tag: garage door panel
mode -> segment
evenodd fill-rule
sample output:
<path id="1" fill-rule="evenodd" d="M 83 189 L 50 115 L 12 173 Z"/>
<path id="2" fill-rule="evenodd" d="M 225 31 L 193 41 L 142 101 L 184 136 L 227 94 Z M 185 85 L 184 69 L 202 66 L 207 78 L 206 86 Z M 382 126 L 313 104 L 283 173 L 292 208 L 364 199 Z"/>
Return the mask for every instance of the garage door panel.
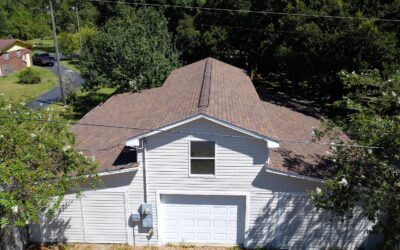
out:
<path id="1" fill-rule="evenodd" d="M 197 213 L 199 214 L 203 214 L 207 215 L 210 214 L 210 207 L 206 206 L 199 206 L 197 209 Z"/>
<path id="2" fill-rule="evenodd" d="M 198 220 L 198 222 L 197 227 L 201 228 L 205 228 L 208 229 L 210 227 L 211 223 L 211 221 L 209 220 Z"/>
<path id="3" fill-rule="evenodd" d="M 174 219 L 165 219 L 164 221 L 164 225 L 170 227 L 170 228 L 175 227 L 179 226 L 178 225 L 178 220 Z"/>
<path id="4" fill-rule="evenodd" d="M 206 233 L 207 232 L 203 233 L 197 233 L 197 239 L 201 240 L 201 241 L 205 240 L 203 241 L 207 241 L 211 240 L 211 236 L 210 233 Z"/>
<path id="5" fill-rule="evenodd" d="M 180 207 L 180 214 L 185 215 L 192 215 L 194 212 L 194 207 L 190 206 L 184 206 Z"/>
<path id="6" fill-rule="evenodd" d="M 208 243 L 235 244 L 243 243 L 244 235 L 245 199 L 245 197 L 231 196 L 172 195 L 161 195 L 162 209 L 162 215 L 163 239 L 164 243 L 173 242 Z"/>
<path id="7" fill-rule="evenodd" d="M 175 215 L 178 214 L 178 208 L 176 206 L 172 205 L 165 205 L 165 207 L 163 208 L 166 213 L 171 215 Z"/>

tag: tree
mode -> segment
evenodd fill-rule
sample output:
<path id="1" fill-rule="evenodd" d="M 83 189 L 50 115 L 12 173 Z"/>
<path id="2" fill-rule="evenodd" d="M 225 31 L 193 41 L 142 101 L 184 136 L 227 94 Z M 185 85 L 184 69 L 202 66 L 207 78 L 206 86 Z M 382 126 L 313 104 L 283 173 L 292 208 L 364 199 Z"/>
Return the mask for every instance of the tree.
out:
<path id="1" fill-rule="evenodd" d="M 289 95 L 314 101 L 324 104 L 341 98 L 345 90 L 343 85 L 337 74 L 342 69 L 359 71 L 376 68 L 380 70 L 394 69 L 399 63 L 399 27 L 394 23 L 365 20 L 324 18 L 318 16 L 335 16 L 369 18 L 374 17 L 392 19 L 399 16 L 399 5 L 394 1 L 351 1 L 333 1 L 327 0 L 305 1 L 261 1 L 241 0 L 235 1 L 218 0 L 202 2 L 202 7 L 243 10 L 266 11 L 282 13 L 305 14 L 310 16 L 266 15 L 242 12 L 185 10 L 170 8 L 164 13 L 171 22 L 170 29 L 173 33 L 183 61 L 189 63 L 209 56 L 213 56 L 254 72 L 259 82 L 268 84 L 267 87 L 271 87 L 272 76 L 280 76 L 275 87 Z M 186 4 L 197 6 L 196 1 L 185 1 Z M 179 0 L 170 0 L 169 4 L 179 4 Z M 156 1 L 162 4 L 166 1 Z"/>
<path id="2" fill-rule="evenodd" d="M 75 51 L 79 49 L 79 45 L 78 36 L 80 34 L 72 34 L 64 32 L 59 35 L 59 43 L 60 51 L 64 54 L 69 56 L 73 54 L 74 52 Z"/>
<path id="3" fill-rule="evenodd" d="M 149 8 L 135 9 L 125 8 L 122 11 L 122 18 L 110 20 L 96 36 L 89 40 L 83 50 L 81 64 L 82 77 L 86 79 L 85 89 L 93 89 L 100 86 L 107 86 L 133 90 L 138 89 L 142 89 L 160 86 L 172 70 L 178 66 L 177 55 L 168 32 L 166 20 L 161 13 Z"/>
<path id="4" fill-rule="evenodd" d="M 395 249 L 400 246 L 400 130 L 400 70 L 386 79 L 380 75 L 378 70 L 361 74 L 341 72 L 340 76 L 348 93 L 343 100 L 336 104 L 348 113 L 337 121 L 356 143 L 379 148 L 356 148 L 338 147 L 331 159 L 336 162 L 338 172 L 334 178 L 326 182 L 325 188 L 313 193 L 314 200 L 317 206 L 330 210 L 340 215 L 351 215 L 355 207 L 359 205 L 364 209 L 365 216 L 375 224 L 374 230 L 384 234 L 384 249 Z M 328 126 L 326 132 L 331 133 L 332 126 Z"/>
<path id="5" fill-rule="evenodd" d="M 191 15 L 179 20 L 176 30 L 176 41 L 178 48 L 182 53 L 182 58 L 195 57 L 196 53 L 199 53 L 199 47 L 201 44 L 201 31 L 197 30 L 194 24 L 194 19 Z"/>
<path id="6" fill-rule="evenodd" d="M 81 27 L 80 34 L 82 38 L 83 47 L 84 46 L 87 44 L 88 40 L 92 39 L 96 34 L 97 32 L 98 31 L 93 28 L 91 28 L 87 26 L 83 26 L 85 27 Z M 79 33 L 75 34 L 78 36 L 79 36 Z"/>
<path id="7" fill-rule="evenodd" d="M 39 223 L 42 215 L 51 216 L 59 207 L 65 193 L 73 190 L 79 192 L 81 184 L 96 183 L 96 164 L 87 159 L 73 148 L 74 138 L 65 125 L 60 123 L 51 123 L 51 121 L 58 120 L 58 115 L 48 110 L 39 111 L 28 109 L 24 103 L 18 104 L 13 103 L 0 96 L 0 234 L 4 236 L 14 227 L 24 227 L 31 223 Z M 7 239 L 1 238 L 0 243 L 8 244 Z M 9 117 L 17 117 L 21 119 L 14 119 Z M 95 175 L 89 179 L 88 175 Z"/>
<path id="8" fill-rule="evenodd" d="M 76 13 L 73 7 L 77 7 L 79 12 L 78 12 L 80 20 L 82 26 L 88 26 L 92 27 L 94 26 L 99 15 L 96 8 L 94 7 L 92 2 L 87 0 L 64 0 L 62 1 L 53 1 L 55 9 L 55 13 L 57 25 L 60 32 L 64 32 L 73 33 L 77 32 L 77 26 Z"/>

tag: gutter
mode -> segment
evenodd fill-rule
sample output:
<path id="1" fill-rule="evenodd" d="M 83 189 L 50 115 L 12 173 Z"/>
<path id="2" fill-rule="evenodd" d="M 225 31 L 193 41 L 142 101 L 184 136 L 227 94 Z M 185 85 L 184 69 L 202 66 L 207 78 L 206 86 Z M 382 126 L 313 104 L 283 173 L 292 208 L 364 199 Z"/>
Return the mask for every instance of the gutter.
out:
<path id="1" fill-rule="evenodd" d="M 311 177 L 299 174 L 293 173 L 288 172 L 275 169 L 270 168 L 266 166 L 264 167 L 266 172 L 275 174 L 289 177 L 301 179 L 311 181 L 320 183 L 324 183 L 325 182 L 323 179 L 314 177 Z"/>
<path id="2" fill-rule="evenodd" d="M 100 176 L 104 176 L 116 174 L 125 173 L 131 172 L 138 171 L 139 166 L 135 166 L 137 167 L 126 168 L 128 169 L 115 170 L 107 171 L 98 173 L 97 175 Z"/>

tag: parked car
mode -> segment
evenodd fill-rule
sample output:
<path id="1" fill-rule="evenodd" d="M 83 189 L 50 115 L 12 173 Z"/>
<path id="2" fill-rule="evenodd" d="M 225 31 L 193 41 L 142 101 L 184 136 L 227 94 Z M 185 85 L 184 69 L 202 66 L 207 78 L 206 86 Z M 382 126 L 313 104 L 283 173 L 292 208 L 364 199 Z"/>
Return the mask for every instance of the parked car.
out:
<path id="1" fill-rule="evenodd" d="M 54 57 L 50 56 L 50 54 L 46 52 L 36 52 L 33 57 L 33 63 L 34 65 L 47 66 L 53 66 L 54 64 Z"/>

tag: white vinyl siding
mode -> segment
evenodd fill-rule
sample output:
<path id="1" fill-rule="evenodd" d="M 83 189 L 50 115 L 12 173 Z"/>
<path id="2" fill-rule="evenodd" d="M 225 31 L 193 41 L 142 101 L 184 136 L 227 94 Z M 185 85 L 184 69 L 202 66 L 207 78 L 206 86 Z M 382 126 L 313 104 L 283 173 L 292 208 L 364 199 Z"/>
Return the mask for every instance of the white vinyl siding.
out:
<path id="1" fill-rule="evenodd" d="M 33 240 L 41 242 L 52 242 L 56 241 L 63 242 L 76 242 L 99 243 L 127 243 L 127 233 L 124 193 L 118 192 L 90 192 L 82 194 L 82 197 L 76 197 L 76 194 L 67 195 L 62 203 L 61 209 L 53 219 L 44 222 L 40 225 L 34 227 L 33 234 Z"/>
<path id="2" fill-rule="evenodd" d="M 284 197 L 297 197 L 299 193 L 304 196 L 308 190 L 314 190 L 320 183 L 272 174 L 265 171 L 264 166 L 268 156 L 268 149 L 265 141 L 235 137 L 199 136 L 198 134 L 218 134 L 238 136 L 244 136 L 238 132 L 202 119 L 181 126 L 175 130 L 190 132 L 196 132 L 197 135 L 187 135 L 172 133 L 161 133 L 147 138 L 146 153 L 146 163 L 149 199 L 149 203 L 156 204 L 156 192 L 160 190 L 181 190 L 197 192 L 207 191 L 250 192 L 249 218 L 248 219 L 249 229 L 246 233 L 246 240 L 249 246 L 284 246 L 293 244 L 300 245 L 309 242 L 309 246 L 317 248 L 328 244 L 330 237 L 321 239 L 315 235 L 307 235 L 301 243 L 300 230 L 292 230 L 296 225 L 285 223 L 291 216 L 298 221 L 302 220 L 300 224 L 303 228 L 317 222 L 311 220 L 319 214 L 312 210 L 308 210 L 306 214 L 302 213 L 303 203 L 296 205 L 297 201 L 293 201 L 294 207 L 299 213 L 293 210 L 287 214 L 283 204 L 288 201 Z M 198 140 L 215 141 L 216 145 L 215 155 L 216 161 L 216 173 L 215 178 L 210 178 L 187 176 L 190 158 L 188 154 L 188 146 L 191 140 Z M 347 229 L 329 230 L 320 225 L 319 230 L 323 231 L 325 235 L 336 235 L 342 230 L 345 236 Z M 361 235 L 357 232 L 346 238 L 345 243 L 362 244 L 354 235 Z M 158 241 L 157 222 L 157 210 L 154 214 L 154 244 Z M 363 228 L 362 235 L 366 232 L 368 228 Z M 287 233 L 286 238 L 282 238 L 283 233 Z"/>
<path id="3" fill-rule="evenodd" d="M 339 247 L 351 250 L 362 243 L 369 228 L 367 224 L 357 218 L 342 222 L 338 220 L 330 221 L 328 214 L 316 211 L 309 203 L 307 192 L 323 184 L 311 181 L 265 172 L 264 165 L 268 158 L 268 149 L 265 141 L 249 138 L 208 136 L 201 136 L 197 134 L 219 134 L 239 136 L 243 134 L 206 120 L 202 119 L 178 127 L 176 130 L 197 133 L 192 135 L 177 133 L 162 133 L 148 137 L 144 150 L 138 152 L 138 161 L 141 166 L 137 172 L 104 177 L 106 186 L 101 192 L 121 192 L 126 194 L 125 201 L 128 206 L 126 212 L 119 198 L 107 205 L 113 209 L 111 214 L 99 213 L 98 217 L 114 219 L 119 226 L 113 229 L 112 236 L 103 235 L 104 241 L 112 242 L 116 234 L 117 241 L 138 245 L 156 245 L 160 243 L 158 235 L 158 219 L 157 215 L 164 211 L 157 211 L 157 191 L 180 190 L 190 193 L 219 193 L 223 192 L 236 193 L 249 193 L 249 201 L 246 205 L 246 222 L 248 229 L 245 233 L 245 242 L 249 247 L 264 246 L 271 246 L 281 248 L 297 248 L 318 249 L 328 247 Z M 215 141 L 215 165 L 216 175 L 212 178 L 200 176 L 188 176 L 190 158 L 189 145 L 191 140 L 200 140 Z M 148 238 L 149 228 L 141 227 L 141 222 L 133 223 L 126 217 L 127 231 L 122 231 L 126 226 L 122 221 L 122 214 L 137 211 L 144 200 L 143 163 L 143 151 L 145 151 L 145 160 L 147 175 L 148 202 L 153 205 L 153 224 L 154 234 Z M 71 218 L 70 225 L 66 234 L 71 240 L 82 242 L 81 226 L 82 222 L 78 210 L 73 210 L 70 215 L 64 214 L 65 218 Z M 104 209 L 102 203 L 93 203 L 92 211 Z M 89 237 L 94 237 L 94 231 L 88 233 Z M 77 202 L 74 206 L 79 207 L 81 203 Z M 98 219 L 93 217 L 92 224 Z M 104 195 L 104 202 L 109 198 Z M 96 217 L 95 213 L 91 214 Z"/>
<path id="4" fill-rule="evenodd" d="M 83 214 L 85 222 L 86 238 L 86 242 L 91 243 L 127 243 L 128 232 L 126 230 L 126 225 L 125 202 L 124 193 L 120 192 L 110 193 L 99 192 L 92 194 L 88 194 L 83 197 L 84 207 L 84 212 Z"/>

